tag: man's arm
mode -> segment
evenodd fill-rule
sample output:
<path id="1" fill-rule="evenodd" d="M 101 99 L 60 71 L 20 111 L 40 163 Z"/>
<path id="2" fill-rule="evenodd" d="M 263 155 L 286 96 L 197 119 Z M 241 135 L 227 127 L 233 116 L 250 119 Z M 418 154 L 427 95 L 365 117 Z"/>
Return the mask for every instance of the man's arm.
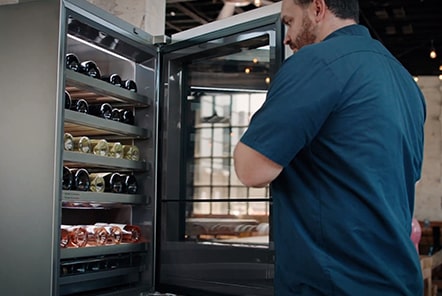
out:
<path id="1" fill-rule="evenodd" d="M 274 162 L 265 156 L 241 142 L 236 145 L 234 152 L 234 164 L 236 173 L 240 181 L 245 185 L 249 187 L 265 187 L 279 175 L 283 168 L 282 166 Z"/>

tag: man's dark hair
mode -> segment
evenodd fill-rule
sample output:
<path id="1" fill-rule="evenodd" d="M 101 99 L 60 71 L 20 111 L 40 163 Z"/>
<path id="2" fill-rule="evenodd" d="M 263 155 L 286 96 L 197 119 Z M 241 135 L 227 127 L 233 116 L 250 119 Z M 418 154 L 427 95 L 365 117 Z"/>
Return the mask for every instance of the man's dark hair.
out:
<path id="1" fill-rule="evenodd" d="M 358 0 L 325 0 L 325 3 L 330 11 L 335 15 L 340 18 L 345 19 L 352 19 L 359 23 L 359 4 Z M 300 6 L 306 5 L 312 3 L 313 0 L 294 0 L 295 4 L 302 5 Z"/>

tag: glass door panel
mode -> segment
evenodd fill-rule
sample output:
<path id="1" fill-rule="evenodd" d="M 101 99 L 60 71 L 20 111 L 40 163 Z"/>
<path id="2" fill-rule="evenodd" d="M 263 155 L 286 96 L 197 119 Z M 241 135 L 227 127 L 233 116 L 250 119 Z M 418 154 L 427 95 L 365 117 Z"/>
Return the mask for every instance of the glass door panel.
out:
<path id="1" fill-rule="evenodd" d="M 161 201 L 161 264 L 159 268 L 160 284 L 170 291 L 174 289 L 181 294 L 204 295 L 208 292 L 224 295 L 273 295 L 273 252 L 271 234 L 271 199 L 269 188 L 248 188 L 239 181 L 233 167 L 233 149 L 248 126 L 250 119 L 263 103 L 271 80 L 282 60 L 282 31 L 278 16 L 262 22 L 259 27 L 223 36 L 221 32 L 217 38 L 190 38 L 182 48 L 175 44 L 172 50 L 165 52 L 163 59 L 166 69 L 164 76 L 164 100 L 160 105 L 164 139 L 161 154 L 162 171 L 160 191 Z"/>

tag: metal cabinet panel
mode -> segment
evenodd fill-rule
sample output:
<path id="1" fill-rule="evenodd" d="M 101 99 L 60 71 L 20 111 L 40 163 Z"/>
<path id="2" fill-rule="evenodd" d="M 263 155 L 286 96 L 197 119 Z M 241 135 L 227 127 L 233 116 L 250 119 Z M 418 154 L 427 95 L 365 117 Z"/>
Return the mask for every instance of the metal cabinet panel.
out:
<path id="1" fill-rule="evenodd" d="M 58 271 L 58 213 L 60 190 L 59 186 L 61 155 L 60 146 L 62 125 L 60 119 L 63 106 L 57 99 L 61 93 L 60 68 L 62 41 L 60 34 L 61 5 L 59 1 L 33 1 L 31 2 L 0 6 L 0 131 L 1 143 L 0 166 L 0 226 L 2 261 L 0 266 L 1 290 L 4 295 L 57 295 L 56 278 Z"/>

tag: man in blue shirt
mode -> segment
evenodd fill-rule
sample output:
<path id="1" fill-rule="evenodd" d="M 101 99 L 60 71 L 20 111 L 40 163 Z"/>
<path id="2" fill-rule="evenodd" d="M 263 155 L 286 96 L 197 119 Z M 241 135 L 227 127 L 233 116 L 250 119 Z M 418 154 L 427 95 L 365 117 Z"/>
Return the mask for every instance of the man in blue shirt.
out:
<path id="1" fill-rule="evenodd" d="M 418 296 L 423 294 L 423 284 L 418 255 L 410 238 L 414 204 L 415 182 L 420 178 L 423 153 L 423 132 L 426 113 L 424 99 L 414 80 L 398 61 L 378 42 L 371 38 L 367 29 L 358 24 L 359 7 L 357 0 L 282 0 L 281 18 L 287 30 L 284 42 L 296 53 L 285 61 L 273 81 L 263 105 L 253 117 L 247 130 L 234 150 L 235 169 L 239 178 L 246 186 L 261 187 L 270 183 L 273 200 L 273 225 L 276 257 L 275 272 L 275 296 L 297 295 L 352 295 L 397 295 Z"/>

